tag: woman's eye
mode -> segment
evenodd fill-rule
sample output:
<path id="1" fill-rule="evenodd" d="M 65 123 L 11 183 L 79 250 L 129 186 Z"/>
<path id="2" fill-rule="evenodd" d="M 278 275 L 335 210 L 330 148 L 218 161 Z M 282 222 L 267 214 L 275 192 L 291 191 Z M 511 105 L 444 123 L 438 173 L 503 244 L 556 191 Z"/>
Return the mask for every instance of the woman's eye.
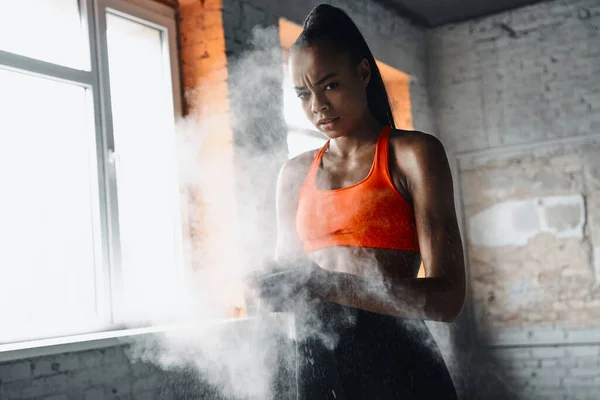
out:
<path id="1" fill-rule="evenodd" d="M 325 87 L 325 90 L 329 90 L 334 89 L 338 86 L 338 84 L 334 82 L 329 84 Z"/>
<path id="2" fill-rule="evenodd" d="M 301 99 L 303 99 L 307 97 L 308 97 L 308 93 L 302 92 L 304 93 L 301 93 L 297 94 L 297 97 Z"/>

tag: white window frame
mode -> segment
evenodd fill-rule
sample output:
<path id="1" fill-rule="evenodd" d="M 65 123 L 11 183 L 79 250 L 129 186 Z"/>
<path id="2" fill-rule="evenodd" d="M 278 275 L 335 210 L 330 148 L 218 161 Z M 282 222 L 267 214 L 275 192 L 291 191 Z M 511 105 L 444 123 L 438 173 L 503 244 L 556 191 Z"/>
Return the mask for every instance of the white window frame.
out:
<path id="1" fill-rule="evenodd" d="M 106 27 L 106 15 L 107 11 L 162 31 L 165 66 L 170 73 L 173 96 L 173 110 L 175 121 L 182 117 L 182 102 L 177 45 L 176 11 L 168 6 L 147 0 L 79 0 L 83 30 L 88 39 L 90 56 L 90 71 L 84 71 L 0 50 L 0 68 L 19 72 L 72 84 L 91 90 L 93 100 L 97 157 L 100 233 L 101 254 L 96 273 L 97 287 L 101 289 L 104 302 L 99 308 L 100 313 L 107 315 L 108 326 L 100 332 L 4 344 L 0 344 L 0 362 L 17 359 L 102 347 L 119 344 L 123 337 L 162 330 L 160 327 L 131 329 L 125 329 L 117 308 L 121 274 L 119 226 L 117 192 L 117 166 L 112 123 Z M 179 247 L 181 258 L 176 260 L 181 272 L 189 256 L 183 252 L 183 231 L 178 228 L 182 236 L 175 239 Z M 175 220 L 181 227 L 181 215 L 186 211 L 179 208 Z"/>

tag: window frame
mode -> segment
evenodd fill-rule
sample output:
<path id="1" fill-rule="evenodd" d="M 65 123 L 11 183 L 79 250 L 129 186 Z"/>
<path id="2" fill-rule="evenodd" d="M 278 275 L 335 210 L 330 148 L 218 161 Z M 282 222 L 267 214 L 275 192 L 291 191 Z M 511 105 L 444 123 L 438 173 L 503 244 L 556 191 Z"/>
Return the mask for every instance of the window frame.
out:
<path id="1" fill-rule="evenodd" d="M 169 6 L 146 0 L 79 0 L 82 34 L 87 37 L 89 56 L 89 70 L 81 70 L 36 59 L 0 50 L 0 68 L 75 85 L 90 90 L 93 106 L 93 123 L 96 147 L 98 185 L 95 192 L 98 197 L 94 199 L 99 224 L 97 228 L 99 251 L 96 268 L 96 287 L 100 291 L 98 309 L 103 325 L 94 332 L 0 344 L 0 362 L 28 357 L 116 345 L 121 341 L 116 338 L 139 334 L 140 329 L 126 329 L 119 313 L 119 299 L 121 275 L 117 185 L 117 173 L 118 155 L 115 148 L 112 122 L 106 16 L 107 11 L 161 31 L 165 72 L 169 73 L 172 92 L 172 109 L 175 122 L 183 116 L 179 58 L 177 42 L 177 11 Z M 190 256 L 184 252 L 182 216 L 186 213 L 184 202 L 179 202 L 174 213 L 175 223 L 179 223 L 181 236 L 176 239 L 180 257 L 177 263 L 182 270 Z"/>

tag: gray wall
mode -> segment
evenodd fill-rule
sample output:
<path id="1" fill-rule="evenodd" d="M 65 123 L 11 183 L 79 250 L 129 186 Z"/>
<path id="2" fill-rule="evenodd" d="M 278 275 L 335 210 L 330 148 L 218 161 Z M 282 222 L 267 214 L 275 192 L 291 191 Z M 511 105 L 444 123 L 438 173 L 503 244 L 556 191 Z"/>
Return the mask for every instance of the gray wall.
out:
<path id="1" fill-rule="evenodd" d="M 151 365 L 129 362 L 124 352 L 124 347 L 109 347 L 101 349 L 21 360 L 0 364 L 0 398 L 4 400 L 23 399 L 68 400 L 137 399 L 174 399 L 174 393 L 169 376 Z"/>
<path id="2" fill-rule="evenodd" d="M 446 143 L 453 151 L 458 152 L 487 149 L 583 134 L 600 132 L 600 83 L 598 79 L 600 72 L 600 41 L 598 37 L 600 4 L 597 0 L 576 0 L 548 2 L 483 19 L 433 30 L 428 33 L 428 46 L 430 94 L 438 128 Z"/>
<path id="3" fill-rule="evenodd" d="M 504 398 L 496 393 L 512 398 L 593 399 L 600 393 L 600 298 L 597 284 L 600 280 L 600 126 L 600 0 L 575 0 L 547 2 L 481 19 L 434 29 L 427 33 L 429 91 L 438 134 L 455 161 L 455 186 L 459 192 L 460 212 L 464 218 L 463 233 L 467 243 L 476 345 L 465 354 L 463 374 L 470 380 L 479 398 Z"/>
<path id="4" fill-rule="evenodd" d="M 196 400 L 200 399 L 225 400 L 213 386 L 202 380 L 197 371 L 191 368 L 176 367 L 166 371 L 152 364 L 139 361 L 131 361 L 128 344 L 99 349 L 59 354 L 20 360 L 0 364 L 0 399 L 5 400 L 29 399 L 40 400 L 103 400 L 107 399 L 124 400 Z M 281 399 L 288 398 L 281 395 Z"/>

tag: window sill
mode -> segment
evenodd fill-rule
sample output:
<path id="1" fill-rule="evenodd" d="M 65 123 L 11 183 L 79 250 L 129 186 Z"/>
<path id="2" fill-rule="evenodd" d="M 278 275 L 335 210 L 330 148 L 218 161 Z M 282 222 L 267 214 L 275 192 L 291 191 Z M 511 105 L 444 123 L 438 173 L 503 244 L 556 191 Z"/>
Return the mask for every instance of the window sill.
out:
<path id="1" fill-rule="evenodd" d="M 45 339 L 41 339 L 15 343 L 0 344 L 0 363 L 72 352 L 76 352 L 103 348 L 124 345 L 142 336 L 158 334 L 194 327 L 192 324 L 178 324 L 176 325 L 165 325 L 149 327 L 121 329 Z M 209 324 L 220 324 L 245 321 L 253 318 L 232 318 L 207 322 Z"/>

